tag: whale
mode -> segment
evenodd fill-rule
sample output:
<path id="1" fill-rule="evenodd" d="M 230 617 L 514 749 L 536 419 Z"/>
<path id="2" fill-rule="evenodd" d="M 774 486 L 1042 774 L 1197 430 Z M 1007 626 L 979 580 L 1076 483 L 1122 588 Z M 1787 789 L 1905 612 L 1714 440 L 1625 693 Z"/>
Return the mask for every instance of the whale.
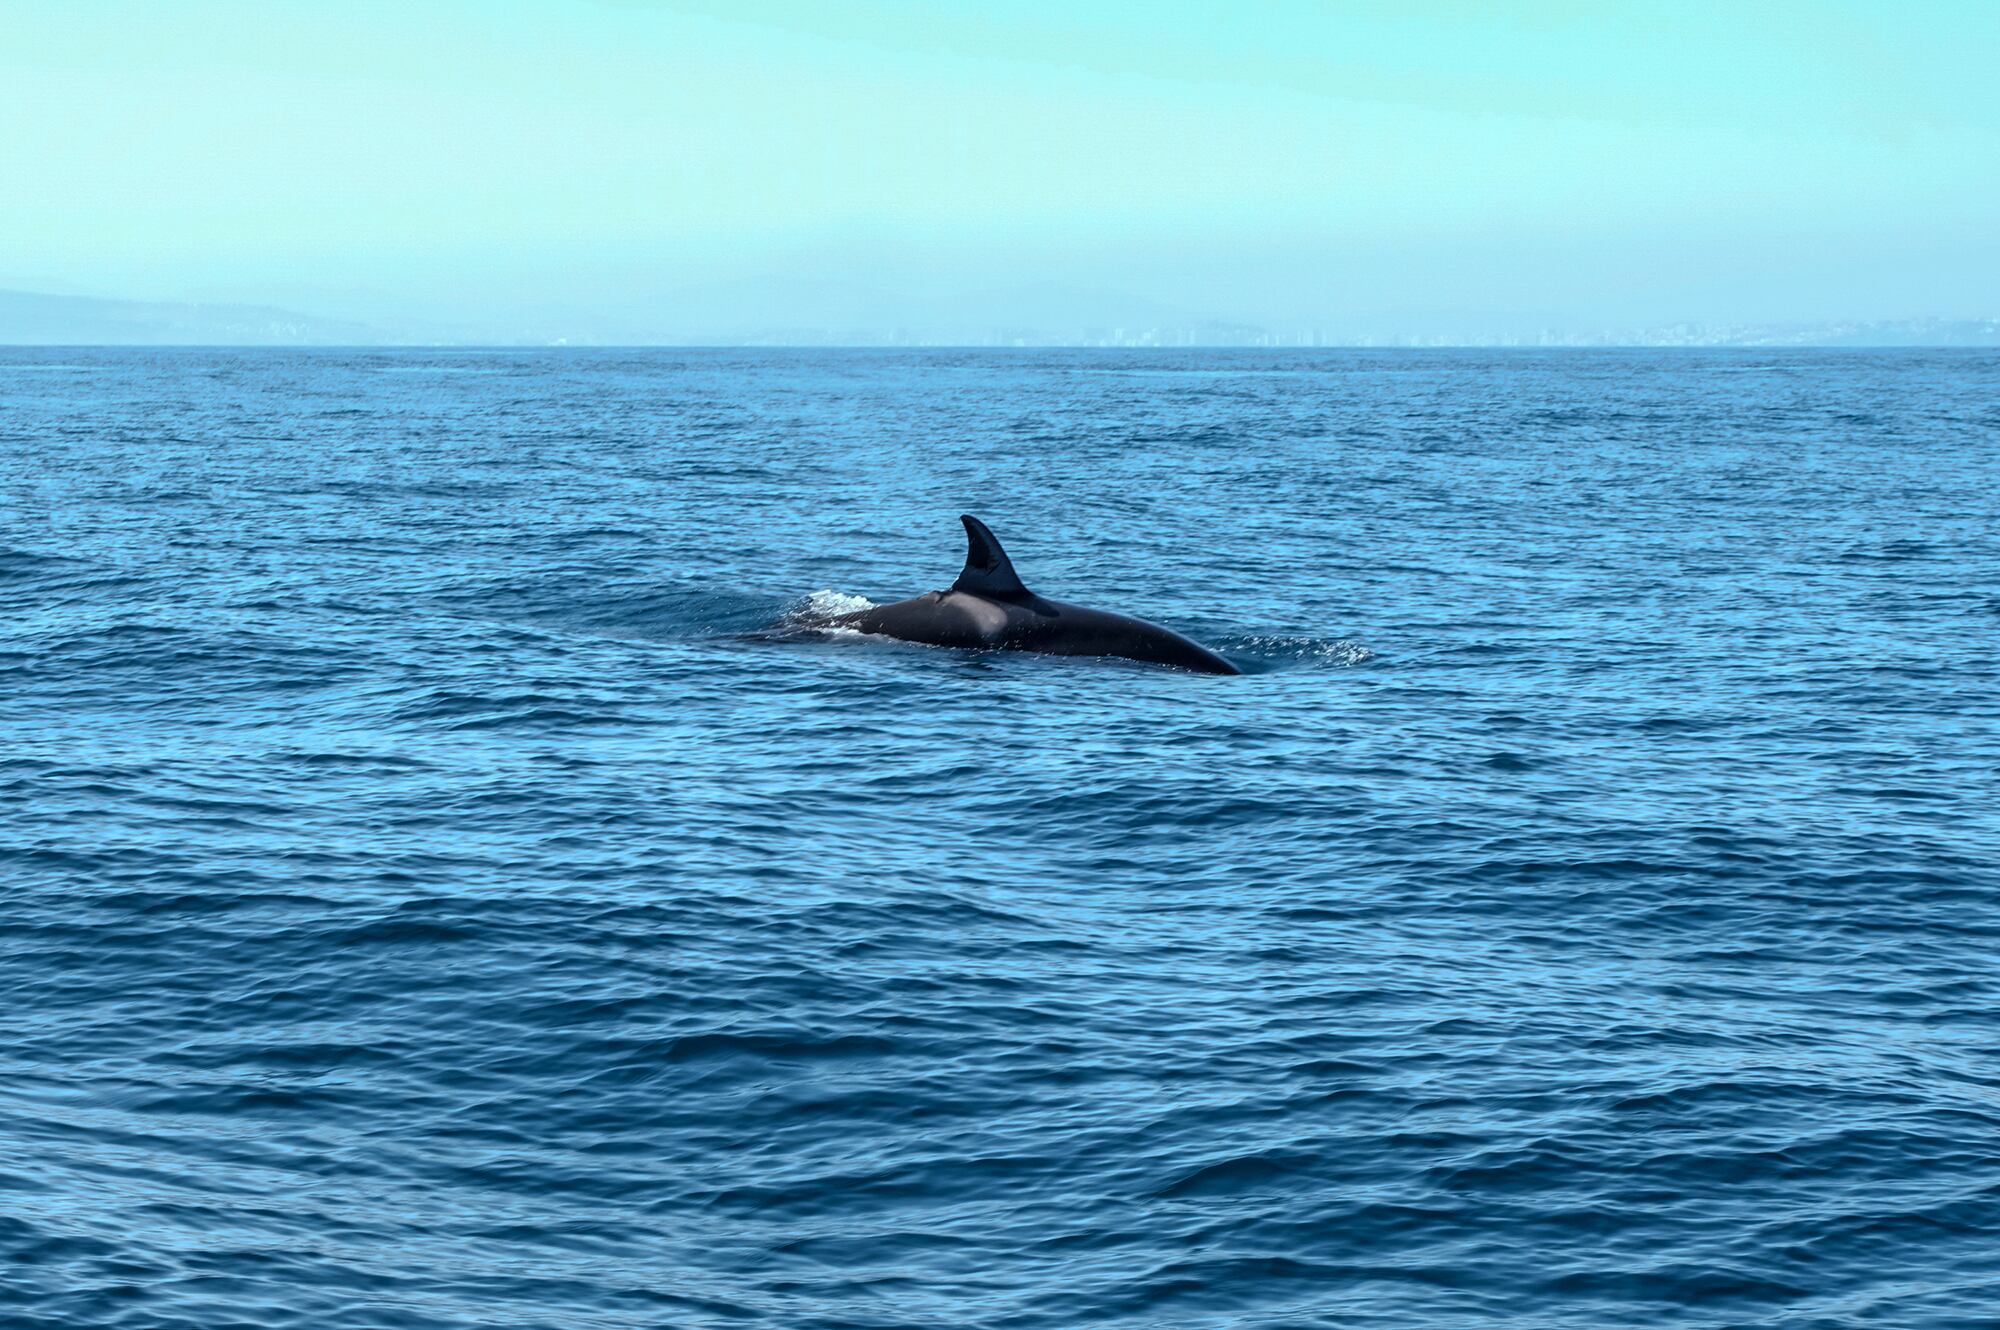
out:
<path id="1" fill-rule="evenodd" d="M 1135 617 L 1048 600 L 1027 589 L 993 532 L 974 515 L 960 515 L 969 542 L 964 567 L 950 588 L 833 617 L 831 625 L 910 642 L 959 649 L 1020 651 L 1062 656 L 1115 657 L 1211 675 L 1236 675 L 1242 672 L 1227 659 L 1171 629 Z"/>

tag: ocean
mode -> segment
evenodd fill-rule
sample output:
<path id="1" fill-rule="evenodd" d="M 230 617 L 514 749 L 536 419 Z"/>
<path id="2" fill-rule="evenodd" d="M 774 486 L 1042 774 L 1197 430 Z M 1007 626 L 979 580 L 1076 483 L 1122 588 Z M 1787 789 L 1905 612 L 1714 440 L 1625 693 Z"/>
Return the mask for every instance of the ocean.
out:
<path id="1" fill-rule="evenodd" d="M 2000 354 L 1979 351 L 117 350 L 0 350 L 0 1316 L 9 1327 L 589 1328 L 1546 1327 L 2000 1327 Z M 1167 623 L 1246 671 L 1214 678 L 1124 662 L 929 649 L 814 628 L 815 616 L 947 586 L 965 557 L 958 513 L 984 518 L 1037 592 Z"/>

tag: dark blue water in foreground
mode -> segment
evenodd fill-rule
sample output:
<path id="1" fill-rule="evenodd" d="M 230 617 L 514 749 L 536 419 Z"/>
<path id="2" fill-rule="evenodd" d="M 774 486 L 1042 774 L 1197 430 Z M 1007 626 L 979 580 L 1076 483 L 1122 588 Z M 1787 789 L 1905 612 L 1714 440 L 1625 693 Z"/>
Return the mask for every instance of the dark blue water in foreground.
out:
<path id="1" fill-rule="evenodd" d="M 2000 1326 L 2000 359 L 1989 353 L 289 353 L 12 351 L 0 353 L 0 1303 L 8 1327 L 1279 1327 Z M 1237 659 L 1247 677 L 1208 678 L 1119 663 L 955 653 L 797 630 L 812 610 L 940 587 L 959 569 L 961 510 L 985 516 L 1037 591 L 1164 620 Z"/>

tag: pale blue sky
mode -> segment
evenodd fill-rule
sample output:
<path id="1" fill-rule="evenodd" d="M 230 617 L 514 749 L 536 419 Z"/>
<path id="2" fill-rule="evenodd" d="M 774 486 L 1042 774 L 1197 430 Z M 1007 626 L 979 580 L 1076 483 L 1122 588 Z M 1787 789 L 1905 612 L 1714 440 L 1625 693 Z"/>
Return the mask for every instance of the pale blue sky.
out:
<path id="1" fill-rule="evenodd" d="M 147 298 L 260 300 L 343 316 L 416 318 L 494 328 L 550 318 L 636 327 L 689 284 L 757 305 L 830 281 L 924 299 L 1024 283 L 1100 287 L 1231 318 L 1367 330 L 1467 317 L 1554 325 L 2000 314 L 2000 3 L 1292 4 L 823 2 L 273 3 L 0 2 L 0 287 Z"/>

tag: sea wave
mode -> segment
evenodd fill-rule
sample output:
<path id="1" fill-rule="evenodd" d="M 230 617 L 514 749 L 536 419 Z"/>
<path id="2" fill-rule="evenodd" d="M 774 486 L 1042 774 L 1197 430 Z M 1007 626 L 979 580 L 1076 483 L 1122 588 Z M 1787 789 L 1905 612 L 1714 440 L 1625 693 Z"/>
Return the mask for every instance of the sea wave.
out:
<path id="1" fill-rule="evenodd" d="M 731 352 L 483 352 L 498 374 L 376 372 L 404 352 L 63 351 L 93 373 L 9 375 L 1 433 L 0 693 L 0 1322 L 35 1326 L 472 1330 L 477 1326 L 1106 1327 L 1958 1327 L 1990 1323 L 2000 1200 L 2000 872 L 1991 631 L 2000 556 L 1978 494 L 2000 493 L 2000 362 L 1981 353 L 1813 355 L 1764 374 L 1771 353 Z M 826 625 L 874 602 L 833 588 L 940 586 L 959 566 L 962 511 L 984 515 L 1036 587 L 1187 630 L 1252 674 L 1224 685 L 1137 665 L 862 645 Z"/>

